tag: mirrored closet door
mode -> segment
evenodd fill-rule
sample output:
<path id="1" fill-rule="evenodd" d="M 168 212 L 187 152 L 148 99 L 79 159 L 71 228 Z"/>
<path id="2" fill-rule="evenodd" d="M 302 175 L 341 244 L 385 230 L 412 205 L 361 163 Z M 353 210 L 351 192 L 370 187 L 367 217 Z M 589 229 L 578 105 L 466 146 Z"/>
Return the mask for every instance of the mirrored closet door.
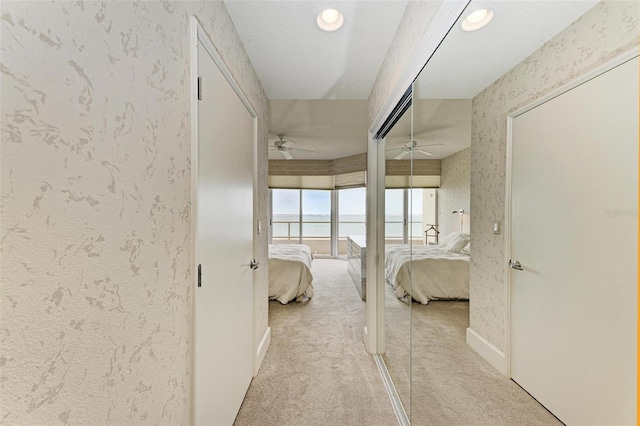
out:
<path id="1" fill-rule="evenodd" d="M 385 190 L 385 314 L 386 350 L 384 360 L 409 423 L 417 425 L 459 423 L 461 409 L 452 402 L 452 398 L 461 398 L 471 382 L 466 380 L 467 372 L 477 367 L 467 358 L 480 359 L 466 344 L 465 333 L 469 323 L 470 201 L 471 98 L 455 84 L 442 79 L 449 78 L 445 69 L 436 67 L 447 50 L 448 38 L 441 45 L 411 87 L 411 105 L 385 137 L 386 167 Z M 471 398 L 471 403 L 478 403 L 477 399 Z"/>
<path id="2" fill-rule="evenodd" d="M 411 249 L 412 304 L 411 309 L 411 425 L 441 424 L 477 424 L 475 420 L 467 417 L 461 404 L 455 401 L 476 404 L 482 401 L 482 390 L 469 379 L 477 365 L 469 358 L 480 358 L 466 344 L 465 333 L 469 324 L 470 236 L 470 154 L 471 132 L 471 100 L 469 95 L 459 88 L 464 84 L 452 84 L 448 74 L 441 64 L 449 64 L 441 58 L 447 55 L 448 37 L 413 84 L 412 129 L 414 144 L 412 152 L 412 189 L 414 203 L 422 203 L 424 220 L 413 225 L 422 229 L 422 240 L 414 240 Z M 425 207 L 430 203 L 432 192 L 436 192 L 437 201 L 431 217 L 427 218 Z M 437 179 L 428 176 L 429 170 L 439 170 Z"/>
<path id="3" fill-rule="evenodd" d="M 471 1 L 411 86 L 411 106 L 385 137 L 386 161 L 386 207 L 385 290 L 386 352 L 384 359 L 411 425 L 452 424 L 560 424 L 556 418 L 516 383 L 505 376 L 499 361 L 491 364 L 468 344 L 471 307 L 476 299 L 475 313 L 486 318 L 488 313 L 478 311 L 478 304 L 490 305 L 497 317 L 505 313 L 495 308 L 504 294 L 470 292 L 471 262 L 486 264 L 486 256 L 503 255 L 494 246 L 505 241 L 501 228 L 504 210 L 488 205 L 488 200 L 477 199 L 476 213 L 471 209 L 471 148 L 472 130 L 478 146 L 488 146 L 492 150 L 477 152 L 483 167 L 476 175 L 504 173 L 507 117 L 517 106 L 521 108 L 532 99 L 510 99 L 514 92 L 505 90 L 523 84 L 535 99 L 539 94 L 532 81 L 522 82 L 516 78 L 535 72 L 519 64 L 533 53 L 535 60 L 544 60 L 545 50 L 537 50 L 581 16 L 601 7 L 595 2 L 489 2 Z M 496 13 L 496 25 L 469 32 L 462 30 L 462 21 L 475 12 L 477 21 L 485 8 Z M 482 218 L 482 227 L 474 225 L 474 230 L 484 238 L 478 243 L 486 252 L 472 251 L 471 223 Z M 525 22 L 547 22 L 534 36 L 522 30 Z M 474 184 L 481 194 L 491 193 L 480 177 Z M 503 20 L 508 16 L 519 16 L 522 22 L 518 25 L 506 25 Z M 505 352 L 509 333 L 503 330 L 506 341 L 494 341 Z M 504 326 L 500 318 L 492 326 Z M 514 81 L 498 80 L 505 75 Z"/>
<path id="4" fill-rule="evenodd" d="M 403 268 L 402 260 L 406 260 L 410 255 L 410 245 L 415 233 L 412 217 L 411 167 L 412 151 L 410 142 L 412 139 L 411 106 L 385 137 L 385 224 L 385 321 L 386 351 L 383 357 L 390 375 L 394 383 L 397 396 L 407 416 L 411 413 L 411 299 L 406 297 L 401 293 L 404 291 L 397 278 L 402 277 L 404 280 L 403 285 L 410 285 L 410 272 Z"/>

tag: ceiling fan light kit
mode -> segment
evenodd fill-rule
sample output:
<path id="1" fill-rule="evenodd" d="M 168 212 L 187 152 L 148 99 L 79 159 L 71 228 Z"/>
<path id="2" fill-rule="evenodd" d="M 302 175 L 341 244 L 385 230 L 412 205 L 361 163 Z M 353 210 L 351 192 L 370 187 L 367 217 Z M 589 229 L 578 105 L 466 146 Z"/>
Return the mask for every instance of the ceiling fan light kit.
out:
<path id="1" fill-rule="evenodd" d="M 294 158 L 291 153 L 292 150 L 302 151 L 309 152 L 314 152 L 311 150 L 299 148 L 294 148 L 295 143 L 284 139 L 284 135 L 278 135 L 279 140 L 275 141 L 273 145 L 268 149 L 271 151 L 278 151 L 284 156 L 286 160 L 290 160 Z"/>
<path id="2" fill-rule="evenodd" d="M 400 147 L 387 149 L 389 151 L 400 150 L 401 152 L 393 159 L 398 160 L 403 159 L 406 155 L 412 152 L 417 152 L 427 156 L 432 156 L 433 154 L 431 152 L 425 151 L 419 148 L 434 146 L 438 146 L 445 145 L 442 143 L 422 145 L 418 145 L 417 141 L 413 140 L 406 143 Z"/>

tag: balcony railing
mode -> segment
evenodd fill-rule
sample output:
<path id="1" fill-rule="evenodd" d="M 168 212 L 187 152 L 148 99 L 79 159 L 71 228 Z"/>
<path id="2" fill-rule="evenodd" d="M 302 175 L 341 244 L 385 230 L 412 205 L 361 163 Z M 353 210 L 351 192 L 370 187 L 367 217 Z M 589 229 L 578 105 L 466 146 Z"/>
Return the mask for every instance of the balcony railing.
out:
<path id="1" fill-rule="evenodd" d="M 297 244 L 301 242 L 300 237 L 300 221 L 274 221 L 272 223 L 273 236 L 273 244 Z M 324 235 L 305 235 L 303 231 L 302 239 L 302 243 L 308 245 L 314 254 L 331 255 L 331 237 L 330 232 Z M 338 238 L 338 254 L 346 254 L 347 250 L 346 243 L 347 235 L 340 235 Z M 401 234 L 399 235 L 387 235 L 385 239 L 387 244 L 403 244 L 403 238 Z M 331 222 L 323 221 L 302 221 L 302 226 L 309 224 L 322 224 L 331 227 Z M 338 225 L 345 224 L 358 224 L 365 227 L 367 222 L 361 221 L 340 221 Z M 414 244 L 423 244 L 422 240 L 423 236 L 413 236 L 411 239 Z M 403 221 L 386 221 L 385 224 L 403 224 Z M 282 228 L 275 225 L 286 225 L 286 231 L 282 233 Z M 279 227 L 281 232 L 276 232 Z"/>
<path id="2" fill-rule="evenodd" d="M 287 244 L 300 242 L 300 221 L 274 221 L 272 223 L 273 234 L 272 236 L 274 244 Z M 331 255 L 331 235 L 330 231 L 323 235 L 318 235 L 318 233 L 313 233 L 307 236 L 303 231 L 302 242 L 310 247 L 313 253 Z M 347 251 L 346 244 L 347 235 L 338 237 L 338 254 L 346 254 Z M 309 224 L 314 225 L 325 225 L 331 228 L 331 222 L 325 221 L 302 221 L 302 227 Z M 365 227 L 367 222 L 361 221 L 340 221 L 339 224 L 359 224 Z M 275 225 L 286 225 L 286 231 L 282 232 L 282 228 Z M 279 233 L 277 228 L 281 228 Z"/>
<path id="3" fill-rule="evenodd" d="M 273 238 L 276 239 L 298 240 L 300 236 L 300 221 L 276 221 L 272 221 L 273 227 Z M 303 227 L 308 224 L 322 224 L 330 226 L 332 222 L 322 221 L 303 221 L 302 223 Z M 276 233 L 275 229 L 277 224 L 286 224 L 286 233 Z M 312 235 L 307 236 L 303 234 L 303 238 L 325 238 L 330 239 L 331 237 L 330 233 L 323 235 Z M 366 222 L 362 221 L 339 221 L 339 224 L 360 224 L 366 226 Z M 298 231 L 292 233 L 292 225 L 296 225 Z M 346 238 L 346 236 L 340 236 L 340 238 Z"/>

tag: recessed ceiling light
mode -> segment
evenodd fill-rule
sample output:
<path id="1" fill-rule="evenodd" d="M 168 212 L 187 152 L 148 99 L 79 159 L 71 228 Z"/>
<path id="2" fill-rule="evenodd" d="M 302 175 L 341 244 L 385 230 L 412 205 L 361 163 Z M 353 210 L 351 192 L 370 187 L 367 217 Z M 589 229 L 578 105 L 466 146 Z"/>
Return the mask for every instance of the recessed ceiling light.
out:
<path id="1" fill-rule="evenodd" d="M 493 18 L 493 12 L 488 9 L 480 9 L 470 14 L 462 21 L 461 26 L 464 31 L 475 31 L 480 29 L 490 23 Z"/>
<path id="2" fill-rule="evenodd" d="M 320 13 L 317 18 L 317 24 L 319 28 L 323 30 L 328 32 L 335 31 L 341 28 L 344 22 L 344 17 L 338 10 L 334 9 L 326 9 Z"/>

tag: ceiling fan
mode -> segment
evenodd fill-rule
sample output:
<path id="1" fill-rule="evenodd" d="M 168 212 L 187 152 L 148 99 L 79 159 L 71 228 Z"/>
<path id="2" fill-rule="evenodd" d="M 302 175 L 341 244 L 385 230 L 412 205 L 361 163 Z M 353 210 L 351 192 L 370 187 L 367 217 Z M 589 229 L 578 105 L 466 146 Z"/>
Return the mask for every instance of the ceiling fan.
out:
<path id="1" fill-rule="evenodd" d="M 285 159 L 289 160 L 293 159 L 291 152 L 293 150 L 309 152 L 314 152 L 311 150 L 294 147 L 295 143 L 284 139 L 284 135 L 278 135 L 279 140 L 273 142 L 275 143 L 269 147 L 269 151 L 277 151 L 281 153 L 285 158 Z"/>
<path id="2" fill-rule="evenodd" d="M 400 153 L 393 159 L 399 160 L 403 158 L 408 154 L 413 151 L 413 152 L 417 152 L 428 156 L 432 156 L 433 154 L 427 151 L 423 150 L 419 148 L 434 146 L 439 146 L 444 145 L 443 143 L 422 145 L 418 145 L 417 141 L 413 140 L 406 143 L 400 147 L 387 149 L 386 151 L 400 150 Z"/>

